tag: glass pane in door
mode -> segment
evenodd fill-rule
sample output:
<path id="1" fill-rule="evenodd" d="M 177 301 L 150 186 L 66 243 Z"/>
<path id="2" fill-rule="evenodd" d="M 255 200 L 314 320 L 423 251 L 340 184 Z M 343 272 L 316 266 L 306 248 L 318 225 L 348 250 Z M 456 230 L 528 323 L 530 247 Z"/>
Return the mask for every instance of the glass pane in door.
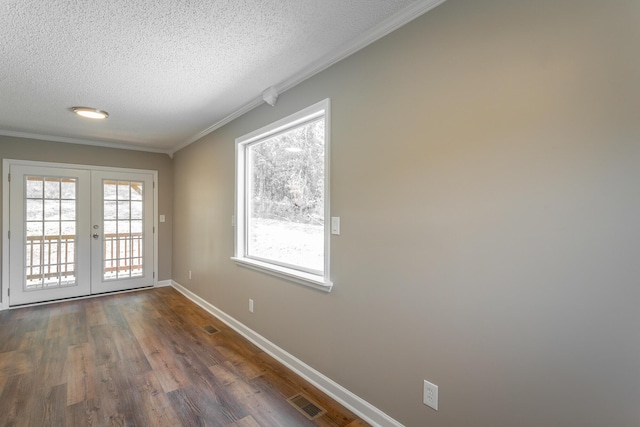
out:
<path id="1" fill-rule="evenodd" d="M 104 237 L 103 281 L 142 277 L 144 275 L 143 250 L 144 237 L 143 230 L 143 209 L 144 183 L 140 181 L 104 180 L 103 181 L 103 223 Z"/>
<path id="2" fill-rule="evenodd" d="M 24 195 L 25 210 L 24 223 L 25 237 L 24 290 L 46 289 L 77 285 L 76 275 L 77 219 L 77 203 L 76 196 L 78 183 L 76 178 L 37 176 L 25 176 Z"/>

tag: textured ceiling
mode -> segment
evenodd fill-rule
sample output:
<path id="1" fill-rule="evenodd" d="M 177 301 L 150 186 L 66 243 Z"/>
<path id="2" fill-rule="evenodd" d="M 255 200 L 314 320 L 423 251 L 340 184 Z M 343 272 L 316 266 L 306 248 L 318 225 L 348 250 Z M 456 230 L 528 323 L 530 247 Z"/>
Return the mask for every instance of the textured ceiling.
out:
<path id="1" fill-rule="evenodd" d="M 238 114 L 260 104 L 263 90 L 274 85 L 280 92 L 445 0 L 101 0 L 0 0 L 0 134 L 134 147 L 170 152 L 189 143 Z M 77 118 L 69 109 L 73 106 L 90 106 L 108 111 L 111 117 L 103 122 Z"/>

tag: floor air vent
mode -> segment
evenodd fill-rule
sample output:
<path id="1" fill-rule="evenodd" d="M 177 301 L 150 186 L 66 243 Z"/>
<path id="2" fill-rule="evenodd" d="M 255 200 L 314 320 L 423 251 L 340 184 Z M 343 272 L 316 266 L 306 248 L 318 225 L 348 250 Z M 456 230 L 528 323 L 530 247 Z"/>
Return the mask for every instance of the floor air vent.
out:
<path id="1" fill-rule="evenodd" d="M 210 325 L 206 325 L 208 326 L 203 326 L 204 331 L 211 335 L 219 332 L 219 330 Z"/>
<path id="2" fill-rule="evenodd" d="M 301 393 L 287 399 L 290 404 L 291 404 L 307 418 L 312 421 L 327 412 L 322 408 L 315 403 L 311 401 L 308 397 Z"/>

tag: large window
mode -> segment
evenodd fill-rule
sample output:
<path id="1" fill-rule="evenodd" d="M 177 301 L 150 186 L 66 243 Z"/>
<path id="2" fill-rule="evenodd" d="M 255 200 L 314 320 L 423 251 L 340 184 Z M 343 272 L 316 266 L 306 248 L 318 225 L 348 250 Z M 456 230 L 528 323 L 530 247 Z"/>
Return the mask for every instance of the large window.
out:
<path id="1" fill-rule="evenodd" d="M 307 285 L 329 290 L 332 285 L 329 278 L 328 182 L 329 122 L 329 100 L 324 100 L 293 115 L 237 139 L 236 144 L 237 175 L 236 180 L 236 251 L 234 259 L 243 265 Z"/>

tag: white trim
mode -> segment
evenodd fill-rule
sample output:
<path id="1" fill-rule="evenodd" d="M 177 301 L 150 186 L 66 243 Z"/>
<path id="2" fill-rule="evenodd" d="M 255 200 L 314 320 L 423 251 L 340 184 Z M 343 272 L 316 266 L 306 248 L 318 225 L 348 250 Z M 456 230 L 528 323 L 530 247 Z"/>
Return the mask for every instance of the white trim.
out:
<path id="1" fill-rule="evenodd" d="M 4 166 L 15 165 L 38 166 L 45 167 L 68 168 L 88 170 L 109 171 L 117 172 L 120 171 L 124 171 L 136 173 L 144 173 L 149 174 L 158 171 L 149 169 L 139 169 L 116 167 L 102 166 L 68 163 L 52 162 L 14 159 L 3 159 L 3 172 L 5 172 Z M 157 179 L 156 174 L 153 179 Z"/>
<path id="2" fill-rule="evenodd" d="M 328 54 L 317 60 L 283 81 L 272 86 L 279 95 L 353 54 L 431 10 L 447 0 L 421 0 L 393 15 L 349 43 L 341 45 L 339 49 Z M 255 108 L 265 103 L 261 92 L 258 97 L 244 105 L 234 112 L 178 145 L 170 152 L 171 156 L 181 149 L 200 139 Z"/>
<path id="3" fill-rule="evenodd" d="M 236 174 L 235 185 L 235 226 L 234 255 L 231 259 L 240 265 L 296 283 L 329 292 L 333 285 L 330 278 L 330 225 L 328 219 L 330 215 L 330 166 L 331 126 L 330 99 L 327 98 L 288 116 L 235 139 L 235 170 Z M 292 265 L 280 264 L 268 259 L 256 259 L 247 255 L 247 224 L 248 194 L 247 174 L 251 173 L 246 161 L 248 148 L 252 145 L 282 132 L 286 132 L 311 121 L 321 118 L 324 122 L 324 213 L 325 222 L 323 231 L 324 235 L 324 262 L 322 270 L 305 270 Z"/>
<path id="4" fill-rule="evenodd" d="M 286 280 L 326 292 L 330 292 L 334 284 L 330 281 L 325 281 L 321 276 L 283 267 L 277 265 L 246 258 L 230 257 L 237 265 L 268 274 Z"/>
<path id="5" fill-rule="evenodd" d="M 249 144 L 257 140 L 266 138 L 281 132 L 295 127 L 302 123 L 324 116 L 325 117 L 330 116 L 330 99 L 327 98 L 292 114 L 235 139 L 237 144 Z"/>
<path id="6" fill-rule="evenodd" d="M 158 170 L 152 170 L 100 166 L 86 165 L 67 163 L 59 163 L 12 159 L 3 159 L 2 164 L 2 233 L 2 278 L 0 284 L 0 311 L 9 308 L 9 264 L 10 260 L 9 255 L 9 244 L 8 233 L 10 229 L 9 222 L 9 183 L 7 177 L 9 172 L 10 166 L 15 165 L 38 166 L 48 167 L 69 168 L 104 171 L 121 171 L 125 170 L 129 172 L 151 174 L 153 175 L 154 187 L 154 217 L 153 221 L 155 229 L 153 246 L 154 254 L 154 263 L 155 277 L 152 278 L 153 283 L 149 286 L 158 286 L 159 267 L 158 262 L 159 234 L 158 213 L 158 196 L 159 192 L 158 177 Z"/>
<path id="7" fill-rule="evenodd" d="M 155 285 L 155 287 L 165 287 L 172 286 L 172 280 L 164 280 L 162 281 L 158 281 Z"/>
<path id="8" fill-rule="evenodd" d="M 383 427 L 403 427 L 403 425 L 380 410 L 297 358 L 240 322 L 173 280 L 171 285 L 193 302 L 223 322 L 228 326 L 271 356 L 338 402 L 372 425 Z"/>
<path id="9" fill-rule="evenodd" d="M 285 91 L 301 83 L 309 78 L 357 52 L 434 8 L 447 0 L 423 0 L 417 2 L 386 19 L 357 38 L 341 46 L 339 50 L 330 53 L 317 60 L 297 73 L 293 76 L 280 83 L 275 86 L 277 93 L 281 94 Z"/>
<path id="10" fill-rule="evenodd" d="M 173 154 L 183 148 L 202 138 L 207 135 L 220 128 L 226 124 L 250 111 L 264 103 L 262 96 L 251 101 L 229 115 L 188 139 L 173 149 L 170 154 L 173 158 Z"/>
<path id="11" fill-rule="evenodd" d="M 154 257 L 153 261 L 154 265 L 154 271 L 152 276 L 153 280 L 153 286 L 157 288 L 159 280 L 159 230 L 160 232 L 159 223 L 159 194 L 158 171 L 154 169 L 153 174 L 153 227 L 154 232 L 153 235 L 153 249 Z"/>
<path id="12" fill-rule="evenodd" d="M 0 283 L 0 310 L 6 310 L 9 306 L 9 290 L 9 268 L 8 268 L 10 260 L 9 255 L 9 246 L 10 242 L 8 237 L 9 229 L 9 182 L 8 178 L 10 161 L 9 159 L 3 159 L 2 176 L 2 187 L 3 191 L 2 196 L 2 234 L 2 280 Z"/>
<path id="13" fill-rule="evenodd" d="M 109 148 L 129 150 L 166 154 L 172 157 L 176 150 L 166 149 L 161 149 L 130 144 L 117 143 L 91 140 L 40 134 L 23 132 L 12 131 L 0 129 L 0 135 L 4 136 L 30 139 L 76 144 L 102 147 Z"/>

